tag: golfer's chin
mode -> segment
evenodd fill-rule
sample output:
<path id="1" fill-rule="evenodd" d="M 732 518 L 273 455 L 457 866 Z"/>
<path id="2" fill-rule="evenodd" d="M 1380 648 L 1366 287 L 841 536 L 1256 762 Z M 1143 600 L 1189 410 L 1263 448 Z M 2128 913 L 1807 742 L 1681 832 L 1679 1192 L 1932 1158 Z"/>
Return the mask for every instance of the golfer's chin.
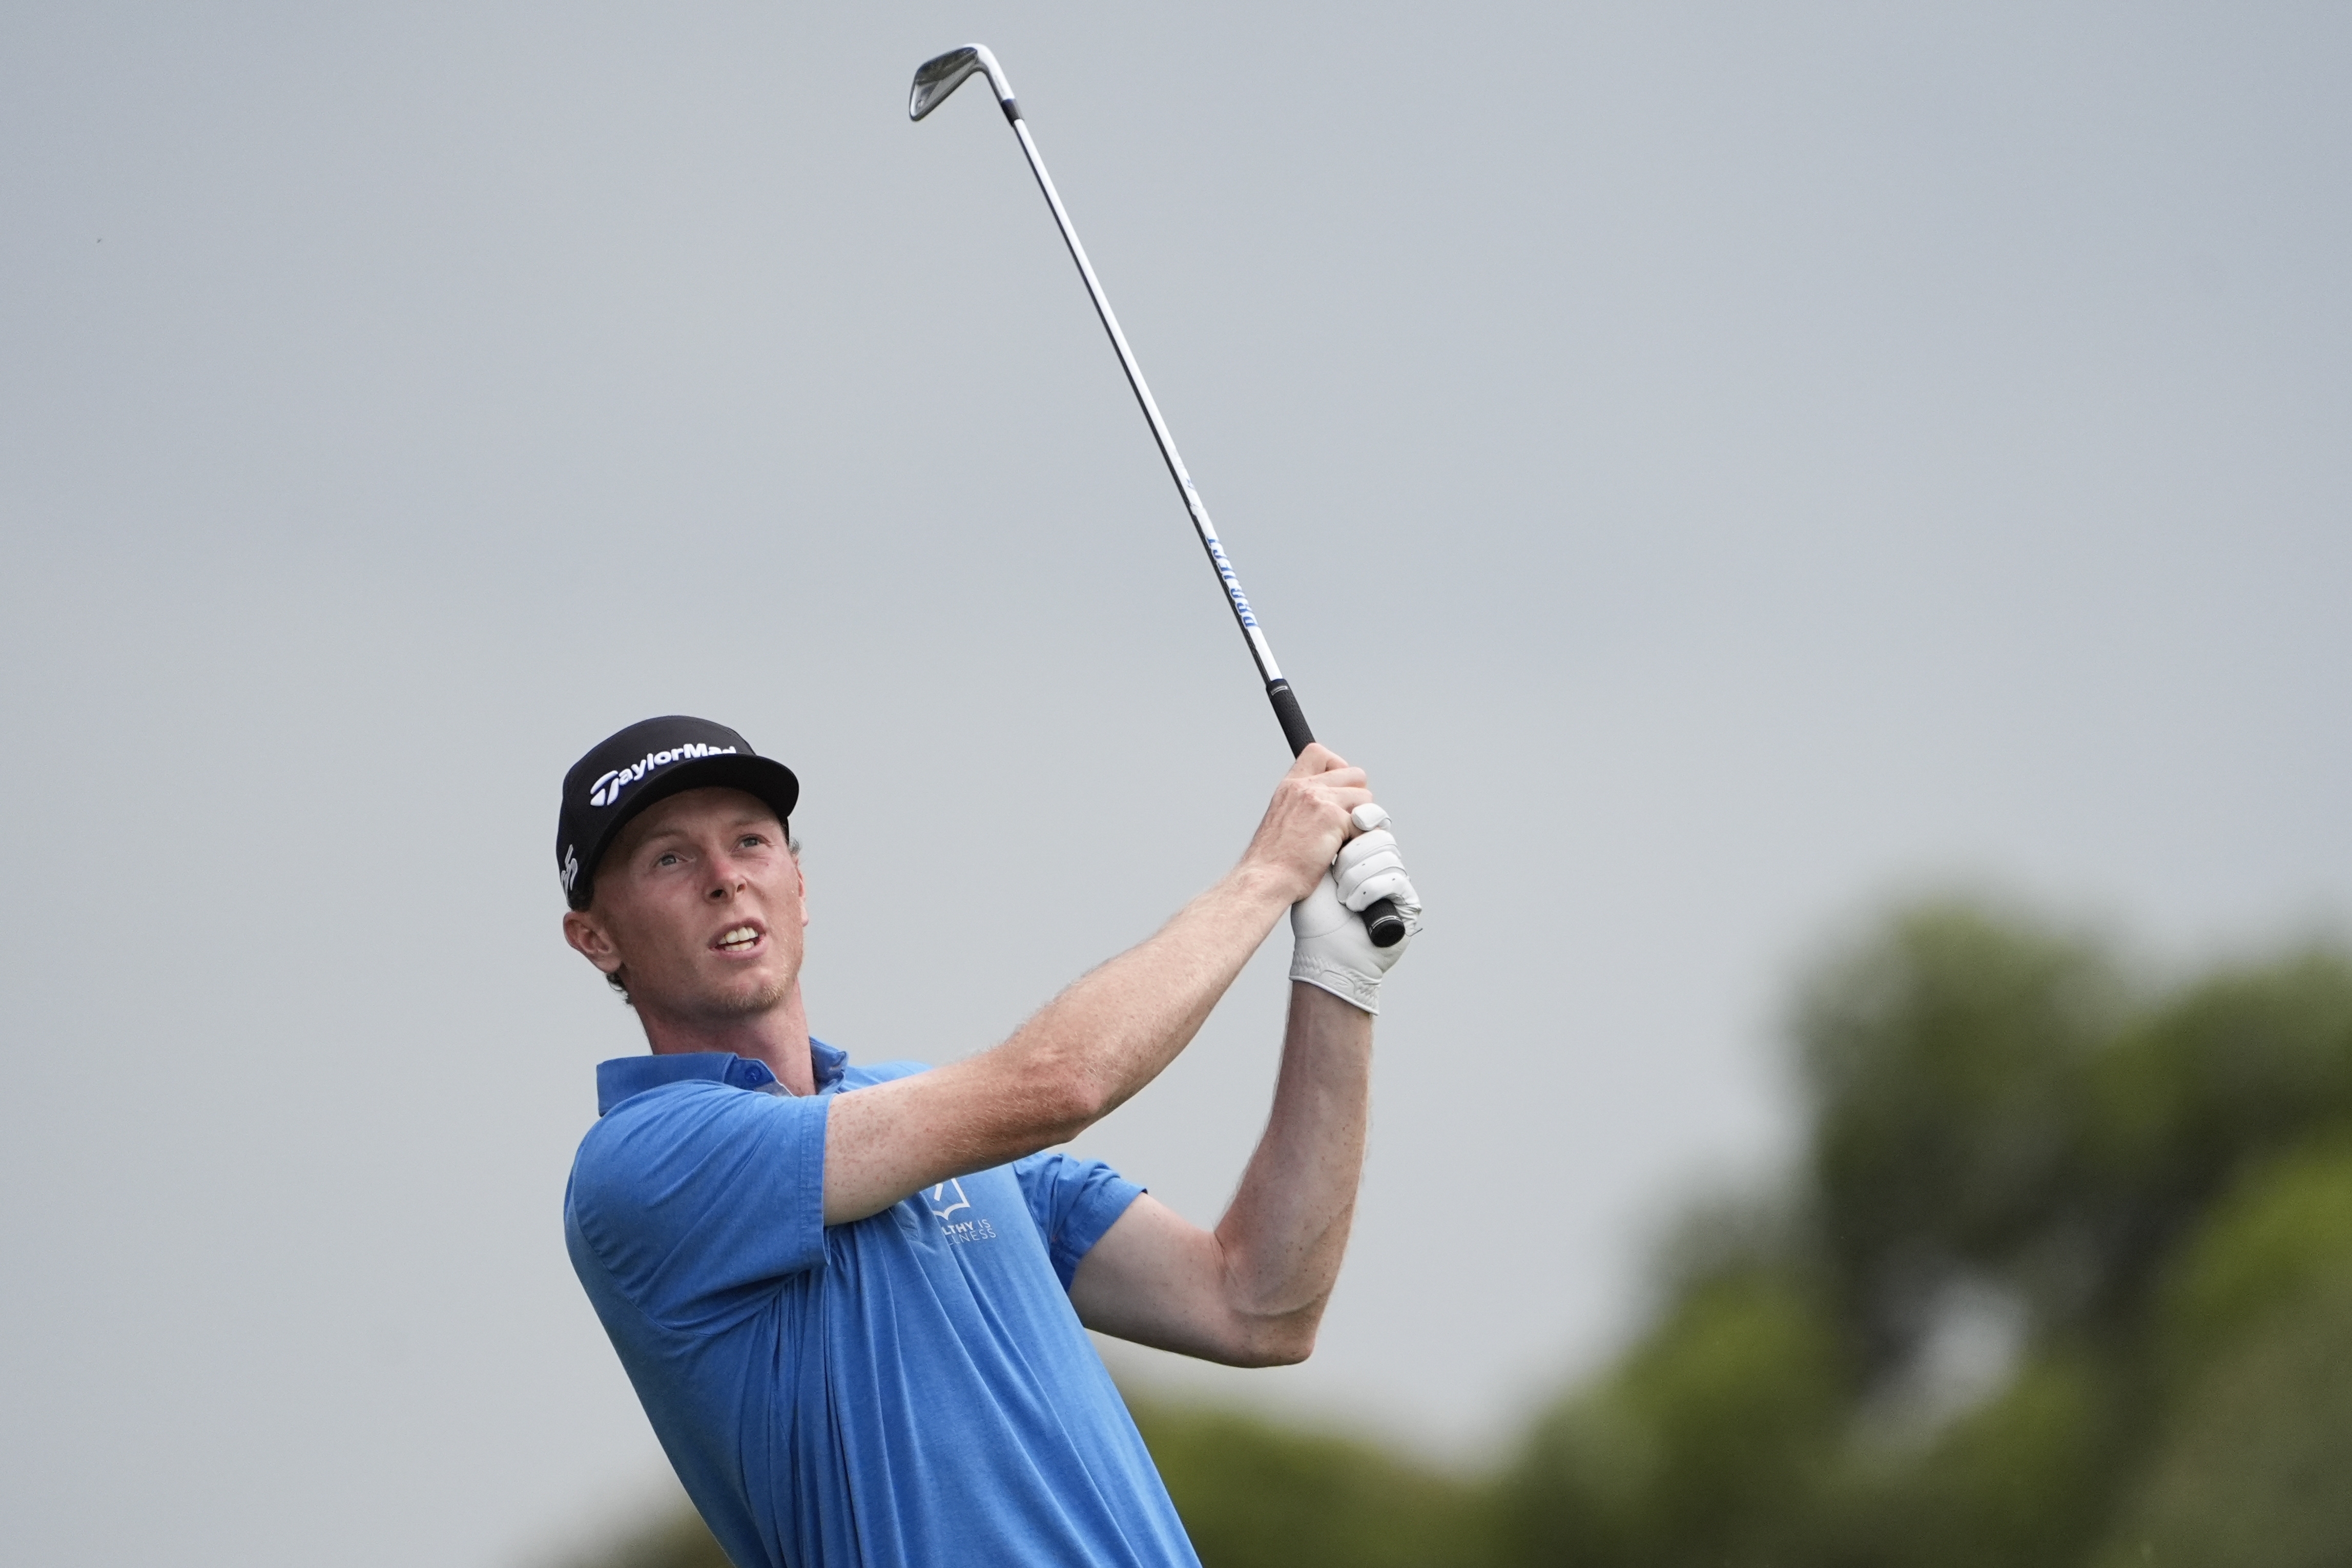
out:
<path id="1" fill-rule="evenodd" d="M 730 1017 L 743 1017 L 765 1013 L 781 1005 L 791 993 L 790 978 L 765 970 L 746 974 L 731 975 L 710 986 L 707 994 L 709 1006 L 715 1015 Z"/>
<path id="2" fill-rule="evenodd" d="M 730 1022 L 764 1014 L 782 1005 L 791 994 L 792 979 L 763 965 L 757 969 L 717 975 L 696 975 L 691 984 L 656 1002 L 657 1010 L 703 1022 Z"/>

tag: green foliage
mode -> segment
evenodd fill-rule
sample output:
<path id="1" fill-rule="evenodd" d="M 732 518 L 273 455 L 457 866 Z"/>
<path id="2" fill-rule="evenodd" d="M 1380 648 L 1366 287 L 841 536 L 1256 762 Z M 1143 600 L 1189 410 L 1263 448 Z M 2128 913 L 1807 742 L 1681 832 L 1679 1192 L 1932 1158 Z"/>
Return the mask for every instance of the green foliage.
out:
<path id="1" fill-rule="evenodd" d="M 1916 1351 L 1940 1287 L 1975 1269 L 2003 1273 L 2043 1299 L 2095 1285 L 2105 1273 L 2095 1234 L 2070 1223 L 2084 1119 L 2086 1074 L 2123 1011 L 2122 988 L 2112 965 L 2089 942 L 2035 922 L 1958 904 L 1909 910 L 1823 967 L 1803 989 L 1795 1027 L 1814 1110 L 1807 1173 L 1821 1260 L 1869 1369 L 1883 1373 Z"/>
<path id="2" fill-rule="evenodd" d="M 2264 1331 L 2245 1336 L 2212 1360 L 2168 1411 L 2164 1436 L 2122 1520 L 2105 1563 L 2152 1562 L 2179 1567 L 2321 1568 L 2352 1562 L 2352 1278 L 2339 1273 L 2330 1289 L 2309 1293 L 2267 1315 Z"/>
<path id="3" fill-rule="evenodd" d="M 2256 1170 L 2214 1210 L 2186 1249 L 2164 1300 L 2168 1369 L 2175 1378 L 2196 1376 L 2200 1367 L 2239 1342 L 2262 1333 L 2271 1315 L 2303 1311 L 2310 1300 L 2326 1296 L 2352 1268 L 2352 1148 L 2332 1142 L 2297 1152 Z"/>
<path id="4" fill-rule="evenodd" d="M 1233 1412 L 1130 1400 L 1135 1415 L 1202 1562 L 1206 1568 L 1473 1568 L 1492 1562 L 1483 1493 L 1470 1485 L 1358 1439 L 1280 1426 Z"/>
<path id="5" fill-rule="evenodd" d="M 1142 1404 L 1136 1414 L 1207 1568 L 2310 1568 L 2352 1562 L 2352 955 L 2317 949 L 2219 970 L 2167 992 L 2137 984 L 2097 941 L 2015 911 L 1947 901 L 1901 910 L 1819 967 L 1800 990 L 1792 1033 L 1810 1100 L 1804 1152 L 1777 1198 L 1697 1214 L 1662 1257 L 1660 1309 L 1649 1331 L 1598 1378 L 1559 1397 L 1491 1483 L 1452 1478 L 1364 1442 L 1221 1412 Z M 717 1552 L 683 1522 L 605 1568 L 717 1568 Z"/>
<path id="6" fill-rule="evenodd" d="M 1706 1280 L 1684 1298 L 1657 1332 L 1601 1385 L 1558 1408 L 1538 1426 L 1506 1484 L 1503 1509 L 1512 1561 L 1610 1568 L 1622 1564 L 1739 1568 L 1794 1561 L 1823 1489 L 1823 1464 L 1837 1433 L 1847 1381 L 1833 1326 L 1801 1286 L 1785 1277 L 1749 1273 Z"/>
<path id="7" fill-rule="evenodd" d="M 2352 960 L 2318 950 L 2215 973 L 2165 994 L 2136 991 L 2117 962 L 2090 939 L 2012 912 L 1945 902 L 1902 910 L 1819 969 L 1801 992 L 1794 1035 L 1811 1101 L 1807 1150 L 1779 1222 L 1711 1230 L 1671 1258 L 1667 1305 L 1649 1335 L 1591 1389 L 1570 1394 L 1538 1426 L 1505 1493 L 1513 1562 L 1536 1564 L 1801 1563 L 1832 1568 L 1941 1568 L 1980 1563 L 2108 1568 L 2145 1563 L 2274 1568 L 2352 1561 Z M 1985 1387 L 1953 1409 L 1936 1384 L 1970 1301 L 2013 1307 L 2012 1364 L 1977 1368 Z"/>
<path id="8" fill-rule="evenodd" d="M 2186 1248 L 2163 1299 L 2159 1373 L 2167 1392 L 2160 1438 L 2116 1530 L 2105 1563 L 2156 1562 L 2189 1568 L 2252 1563 L 2296 1568 L 2352 1562 L 2352 1151 L 2336 1142 L 2296 1152 L 2252 1172 L 2213 1211 Z"/>
<path id="9" fill-rule="evenodd" d="M 1891 1477 L 1881 1499 L 1871 1560 L 1940 1568 L 1991 1563 L 2027 1568 L 2078 1562 L 2082 1545 L 2103 1523 L 2098 1501 L 2109 1483 L 2107 1455 L 2113 1442 L 2114 1395 L 2101 1369 L 2081 1355 L 2050 1354 L 2026 1362 L 1999 1394 L 1955 1422 L 1909 1473 Z"/>

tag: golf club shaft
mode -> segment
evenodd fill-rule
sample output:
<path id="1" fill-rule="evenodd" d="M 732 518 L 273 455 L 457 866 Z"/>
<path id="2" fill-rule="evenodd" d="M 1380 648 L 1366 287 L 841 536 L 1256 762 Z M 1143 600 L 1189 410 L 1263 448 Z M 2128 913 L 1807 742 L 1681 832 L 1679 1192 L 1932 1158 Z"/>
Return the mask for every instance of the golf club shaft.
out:
<path id="1" fill-rule="evenodd" d="M 1316 740 L 1296 696 L 1281 671 L 1104 290 L 1032 136 L 1007 80 L 991 55 L 976 47 L 962 71 L 983 70 L 1047 203 L 1203 547 L 1219 577 L 1294 757 Z M 1372 941 L 1381 947 L 1391 946 L 1405 934 L 1405 921 L 1391 901 L 1382 898 L 1360 911 Z M 953 57 L 942 57 L 918 72 L 919 93 L 923 74 Z M 922 113 L 946 95 L 942 93 L 921 105 Z M 948 92 L 962 79 L 960 73 L 948 82 Z"/>

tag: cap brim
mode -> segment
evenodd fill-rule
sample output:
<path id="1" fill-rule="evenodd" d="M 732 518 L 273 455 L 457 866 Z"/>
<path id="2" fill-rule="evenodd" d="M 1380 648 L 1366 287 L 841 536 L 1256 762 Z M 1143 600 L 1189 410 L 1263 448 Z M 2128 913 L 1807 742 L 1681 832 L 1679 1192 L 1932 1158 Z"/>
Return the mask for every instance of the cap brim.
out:
<path id="1" fill-rule="evenodd" d="M 788 767 L 771 758 L 750 754 L 720 754 L 675 762 L 627 792 L 614 815 L 607 819 L 587 858 L 579 893 L 581 909 L 593 900 L 594 880 L 605 853 L 630 821 L 660 801 L 688 791 L 705 788 L 734 788 L 754 795 L 775 812 L 781 824 L 787 824 L 796 805 L 799 787 L 796 776 Z"/>

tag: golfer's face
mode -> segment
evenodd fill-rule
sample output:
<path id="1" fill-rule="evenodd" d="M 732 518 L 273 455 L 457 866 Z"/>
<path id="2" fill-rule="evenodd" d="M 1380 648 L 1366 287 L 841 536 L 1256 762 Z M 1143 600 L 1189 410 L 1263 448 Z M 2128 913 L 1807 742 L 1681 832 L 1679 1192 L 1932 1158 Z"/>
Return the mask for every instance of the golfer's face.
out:
<path id="1" fill-rule="evenodd" d="M 733 1016 L 771 1007 L 788 994 L 802 963 L 805 918 L 801 872 L 773 811 L 740 790 L 711 788 L 686 792 L 651 806 L 630 825 L 597 872 L 594 910 L 621 951 L 631 996 L 644 1006 L 701 1016 Z"/>

